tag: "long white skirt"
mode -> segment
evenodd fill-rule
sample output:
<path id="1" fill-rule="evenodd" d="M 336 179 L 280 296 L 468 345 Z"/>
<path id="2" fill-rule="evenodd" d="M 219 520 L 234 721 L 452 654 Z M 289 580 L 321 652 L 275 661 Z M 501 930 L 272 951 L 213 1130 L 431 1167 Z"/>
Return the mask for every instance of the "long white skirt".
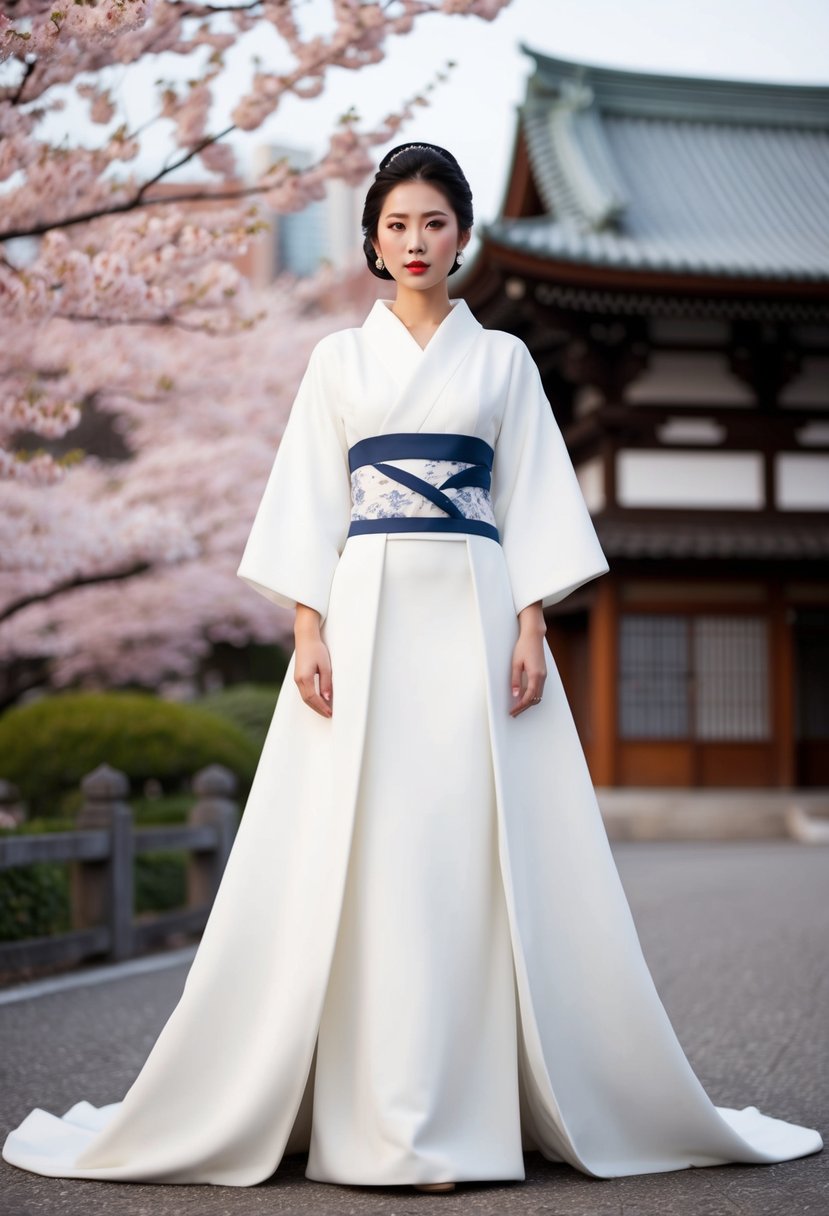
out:
<path id="1" fill-rule="evenodd" d="M 524 1178 L 518 1086 L 517 1010 L 511 943 L 497 848 L 497 825 L 480 624 L 464 540 L 401 538 L 387 544 L 373 667 L 363 768 L 341 920 L 318 1036 L 308 1177 L 319 1181 L 384 1185 L 432 1181 Z M 337 714 L 337 675 L 333 672 L 333 706 Z"/>
<path id="2" fill-rule="evenodd" d="M 11 1165 L 52 1176 L 249 1186 L 269 1177 L 285 1153 L 308 1148 L 307 1177 L 336 1183 L 377 1184 L 524 1178 L 522 1147 L 604 1178 L 734 1162 L 771 1163 L 814 1153 L 824 1146 L 819 1131 L 766 1116 L 755 1108 L 714 1107 L 692 1071 L 665 1013 L 643 958 L 557 671 L 550 663 L 543 701 L 515 722 L 507 719 L 509 663 L 515 621 L 497 550 L 487 541 L 380 536 L 346 548 L 327 627 L 334 668 L 334 722 L 305 707 L 288 673 L 239 831 L 180 1001 L 123 1101 L 99 1108 L 80 1100 L 60 1118 L 37 1107 L 5 1139 L 2 1155 Z M 487 722 L 487 690 L 498 711 Z"/>

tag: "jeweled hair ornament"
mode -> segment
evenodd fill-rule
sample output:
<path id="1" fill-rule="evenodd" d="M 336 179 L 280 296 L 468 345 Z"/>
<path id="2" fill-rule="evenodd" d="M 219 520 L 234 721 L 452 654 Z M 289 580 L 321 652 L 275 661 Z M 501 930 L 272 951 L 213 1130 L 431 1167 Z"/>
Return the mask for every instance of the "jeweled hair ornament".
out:
<path id="1" fill-rule="evenodd" d="M 404 152 L 415 149 L 427 150 L 437 153 L 450 161 L 452 159 L 445 149 L 433 144 L 415 143 L 408 143 L 400 146 L 392 150 L 381 163 L 380 168 L 385 169 L 398 156 Z"/>

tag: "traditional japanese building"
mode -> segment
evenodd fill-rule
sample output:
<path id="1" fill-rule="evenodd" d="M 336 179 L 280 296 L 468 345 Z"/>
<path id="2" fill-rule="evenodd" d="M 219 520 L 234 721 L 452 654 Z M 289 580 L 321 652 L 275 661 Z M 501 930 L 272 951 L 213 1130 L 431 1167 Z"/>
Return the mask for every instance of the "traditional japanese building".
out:
<path id="1" fill-rule="evenodd" d="M 511 164 L 500 215 L 480 230 L 481 248 L 457 287 L 483 325 L 517 333 L 534 353 L 610 565 L 610 573 L 579 590 L 549 612 L 549 635 L 596 784 L 604 786 L 811 786 L 829 782 L 829 89 L 628 72 L 550 58 L 523 47 L 536 64 L 518 113 Z"/>

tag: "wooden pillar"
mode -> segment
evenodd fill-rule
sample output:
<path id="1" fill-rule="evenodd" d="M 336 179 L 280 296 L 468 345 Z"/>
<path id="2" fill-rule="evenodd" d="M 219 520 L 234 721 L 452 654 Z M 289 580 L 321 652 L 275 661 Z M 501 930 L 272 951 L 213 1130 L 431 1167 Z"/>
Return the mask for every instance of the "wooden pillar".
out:
<path id="1" fill-rule="evenodd" d="M 617 728 L 618 628 L 617 586 L 611 572 L 597 580 L 589 627 L 590 701 L 592 724 L 590 758 L 591 778 L 596 786 L 613 786 L 617 779 L 616 748 Z"/>
<path id="2" fill-rule="evenodd" d="M 770 686 L 769 690 L 773 741 L 775 783 L 779 786 L 795 786 L 797 779 L 795 724 L 795 665 L 794 642 L 794 611 L 786 603 L 781 582 L 777 579 L 770 585 Z"/>

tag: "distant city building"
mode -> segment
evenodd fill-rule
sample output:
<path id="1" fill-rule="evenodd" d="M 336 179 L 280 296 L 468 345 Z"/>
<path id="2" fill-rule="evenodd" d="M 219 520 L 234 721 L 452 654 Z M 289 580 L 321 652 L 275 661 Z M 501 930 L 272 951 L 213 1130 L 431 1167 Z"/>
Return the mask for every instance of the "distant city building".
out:
<path id="1" fill-rule="evenodd" d="M 361 187 L 352 187 L 339 180 L 328 180 L 326 197 L 309 204 L 300 211 L 280 214 L 270 211 L 262 204 L 263 215 L 271 227 L 261 240 L 255 273 L 259 286 L 270 282 L 282 271 L 301 277 L 313 274 L 325 262 L 337 269 L 346 269 L 360 262 L 363 241 L 360 223 L 364 198 L 369 179 Z M 315 157 L 307 150 L 279 144 L 258 148 L 253 159 L 257 176 L 282 157 L 288 157 L 289 164 L 298 169 L 307 168 L 313 163 Z"/>
<path id="2" fill-rule="evenodd" d="M 499 216 L 482 230 L 480 252 L 464 269 L 456 288 L 485 326 L 515 332 L 535 357 L 610 564 L 610 572 L 548 611 L 549 636 L 596 784 L 604 786 L 819 786 L 829 779 L 829 88 L 671 76 L 602 68 L 545 56 L 522 47 L 536 62 L 519 113 L 509 178 Z"/>

